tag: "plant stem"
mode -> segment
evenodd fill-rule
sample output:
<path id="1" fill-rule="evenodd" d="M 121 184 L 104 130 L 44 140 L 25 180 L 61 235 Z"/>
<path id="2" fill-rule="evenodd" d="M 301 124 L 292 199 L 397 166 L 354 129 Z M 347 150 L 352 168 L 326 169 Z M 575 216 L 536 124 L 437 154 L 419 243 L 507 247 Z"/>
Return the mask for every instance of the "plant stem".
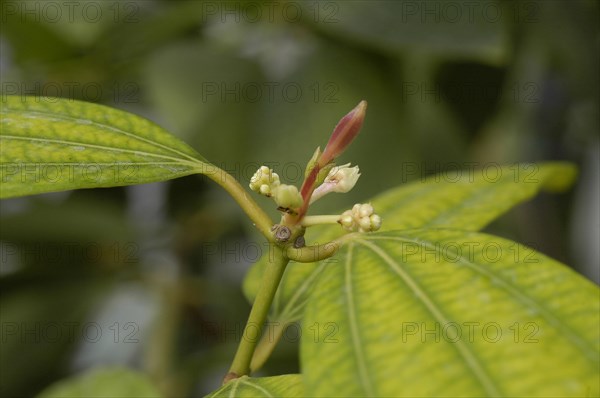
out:
<path id="1" fill-rule="evenodd" d="M 250 370 L 250 365 L 259 337 L 261 333 L 274 297 L 289 259 L 284 254 L 281 248 L 275 246 L 270 255 L 270 260 L 264 273 L 260 288 L 254 302 L 239 345 L 228 374 L 224 377 L 223 384 L 233 379 L 249 374 Z M 257 336 L 250 336 L 251 328 L 258 331 Z"/>
<path id="2" fill-rule="evenodd" d="M 210 171 L 202 170 L 200 172 L 217 183 L 228 192 L 252 221 L 259 230 L 269 241 L 273 242 L 273 236 L 271 230 L 273 223 L 271 219 L 240 184 L 236 179 L 225 171 L 215 166 L 210 165 Z"/>
<path id="3" fill-rule="evenodd" d="M 278 342 L 279 342 L 285 330 L 289 323 L 285 322 L 277 322 L 273 327 L 268 334 L 263 334 L 256 348 L 250 364 L 250 371 L 253 373 L 261 368 L 270 356 Z"/>
<path id="4" fill-rule="evenodd" d="M 301 221 L 301 226 L 306 227 L 317 225 L 328 224 L 336 224 L 340 219 L 340 215 L 318 215 L 314 216 L 305 216 Z"/>

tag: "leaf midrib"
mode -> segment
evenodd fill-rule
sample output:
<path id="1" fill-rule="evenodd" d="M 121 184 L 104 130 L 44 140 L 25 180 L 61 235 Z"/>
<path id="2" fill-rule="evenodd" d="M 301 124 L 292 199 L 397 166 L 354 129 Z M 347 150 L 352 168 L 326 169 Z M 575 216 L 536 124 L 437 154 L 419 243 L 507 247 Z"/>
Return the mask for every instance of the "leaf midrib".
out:
<path id="1" fill-rule="evenodd" d="M 101 149 L 108 152 L 129 153 L 137 155 L 167 159 L 182 164 L 198 166 L 201 162 L 195 159 L 195 163 L 185 159 L 147 152 L 129 149 L 92 144 L 74 141 L 61 140 L 49 138 L 30 137 L 26 137 L 7 135 L 1 135 L 0 139 L 9 139 L 26 141 L 43 142 L 57 144 L 79 146 L 87 148 Z M 131 162 L 134 164 L 139 164 L 136 162 Z"/>
<path id="2" fill-rule="evenodd" d="M 541 303 L 521 292 L 519 289 L 503 278 L 489 272 L 483 267 L 475 263 L 460 255 L 458 257 L 462 263 L 478 273 L 501 282 L 496 285 L 502 287 L 512 296 L 517 298 L 522 304 L 527 305 L 541 315 L 546 321 L 550 325 L 560 330 L 563 335 L 583 352 L 585 356 L 594 362 L 599 362 L 599 358 L 593 353 L 598 353 L 594 346 L 589 346 L 587 341 L 580 338 L 578 334 L 556 317 Z M 434 251 L 436 247 L 423 240 L 412 239 L 407 237 L 389 236 L 378 235 L 366 238 L 372 240 L 389 240 L 413 243 Z M 440 255 L 445 255 L 442 251 Z"/>
<path id="3" fill-rule="evenodd" d="M 358 321 L 356 317 L 356 311 L 353 292 L 352 274 L 351 269 L 354 245 L 351 243 L 348 247 L 348 252 L 346 256 L 346 261 L 344 265 L 344 280 L 346 289 L 345 290 L 348 314 L 347 313 L 351 336 L 353 349 L 352 351 L 356 359 L 356 364 L 361 384 L 367 396 L 375 396 L 373 385 L 369 376 L 366 364 L 366 359 L 360 341 L 361 340 L 359 330 Z"/>
<path id="4" fill-rule="evenodd" d="M 265 394 L 265 396 L 272 398 L 274 398 L 274 396 L 266 389 L 262 387 L 247 380 L 241 380 L 240 379 L 239 384 L 242 384 L 261 392 L 261 393 Z"/>
<path id="5" fill-rule="evenodd" d="M 94 125 L 100 128 L 110 130 L 118 134 L 121 134 L 125 136 L 151 145 L 168 151 L 181 156 L 192 160 L 196 162 L 203 162 L 203 161 L 169 146 L 164 145 L 152 140 L 126 131 L 107 124 L 88 119 L 81 119 L 70 115 L 26 109 L 26 110 L 21 109 L 7 108 L 8 112 L 1 110 L 0 114 L 17 113 L 17 116 L 21 112 L 34 115 L 38 115 L 52 119 L 53 118 L 59 120 L 69 121 L 81 125 L 89 126 Z M 161 128 L 157 126 L 152 126 L 156 128 Z"/>

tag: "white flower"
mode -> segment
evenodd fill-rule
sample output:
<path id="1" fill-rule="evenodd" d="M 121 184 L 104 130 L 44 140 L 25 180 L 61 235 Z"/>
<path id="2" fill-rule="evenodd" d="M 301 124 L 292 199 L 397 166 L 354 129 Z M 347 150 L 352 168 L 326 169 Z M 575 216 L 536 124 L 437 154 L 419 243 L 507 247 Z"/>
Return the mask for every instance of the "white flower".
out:
<path id="1" fill-rule="evenodd" d="M 333 167 L 321 185 L 313 191 L 310 202 L 312 203 L 331 192 L 345 193 L 350 191 L 355 185 L 360 175 L 359 168 L 358 166 L 350 167 L 350 163 L 344 165 Z"/>

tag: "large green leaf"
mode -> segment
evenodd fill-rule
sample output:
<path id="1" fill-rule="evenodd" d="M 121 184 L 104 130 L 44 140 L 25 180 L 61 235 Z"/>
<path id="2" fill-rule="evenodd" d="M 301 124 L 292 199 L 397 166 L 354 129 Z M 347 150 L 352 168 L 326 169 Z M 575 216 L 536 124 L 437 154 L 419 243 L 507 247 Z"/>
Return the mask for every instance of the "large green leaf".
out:
<path id="1" fill-rule="evenodd" d="M 448 227 L 472 231 L 479 230 L 515 205 L 534 196 L 540 190 L 560 191 L 566 189 L 572 182 L 576 173 L 572 164 L 558 163 L 528 164 L 501 167 L 492 165 L 476 170 L 467 170 L 437 175 L 395 188 L 376 197 L 371 201 L 377 212 L 383 218 L 383 230 Z M 275 298 L 270 316 L 272 321 L 289 322 L 299 320 L 312 287 L 328 264 L 338 260 L 334 258 L 312 264 L 289 263 Z M 266 263 L 263 258 L 252 267 L 244 282 L 244 292 L 251 302 L 254 298 Z M 307 235 L 309 244 L 313 242 L 325 243 L 342 233 L 341 228 L 334 226 L 330 229 L 323 228 Z"/>
<path id="2" fill-rule="evenodd" d="M 38 395 L 39 398 L 79 398 L 83 397 L 90 398 L 97 397 L 108 398 L 113 397 L 117 398 L 128 397 L 134 397 L 138 398 L 147 397 L 160 397 L 161 395 L 151 382 L 149 377 L 141 373 L 124 368 L 116 367 L 114 368 L 105 368 L 95 369 L 86 373 L 53 384 Z"/>
<path id="3" fill-rule="evenodd" d="M 476 169 L 449 171 L 390 190 L 376 197 L 372 202 L 376 210 L 383 217 L 385 229 L 393 229 L 449 227 L 473 231 L 479 230 L 516 205 L 532 197 L 541 190 L 559 192 L 568 188 L 572 183 L 576 175 L 576 168 L 571 164 L 560 162 L 551 162 L 542 164 L 518 164 L 502 167 L 493 163 Z"/>
<path id="4" fill-rule="evenodd" d="M 287 375 L 259 378 L 252 378 L 245 376 L 232 380 L 214 392 L 206 396 L 206 398 L 219 397 L 290 397 L 305 397 L 304 388 L 301 375 L 295 374 L 291 375 Z"/>
<path id="5" fill-rule="evenodd" d="M 598 287 L 565 266 L 520 244 L 484 234 L 445 229 L 426 229 L 358 235 L 341 250 L 339 265 L 326 267 L 309 300 L 304 320 L 307 325 L 335 325 L 335 333 L 326 339 L 307 334 L 301 339 L 301 363 L 307 395 L 323 396 L 597 396 L 600 392 L 598 375 L 600 356 L 600 304 Z"/>
<path id="6" fill-rule="evenodd" d="M 118 186 L 161 181 L 195 173 L 206 172 L 208 164 L 196 151 L 152 122 L 129 113 L 100 105 L 65 99 L 38 97 L 5 96 L 2 102 L 0 129 L 0 177 L 2 184 L 0 198 L 4 198 L 71 189 Z"/>

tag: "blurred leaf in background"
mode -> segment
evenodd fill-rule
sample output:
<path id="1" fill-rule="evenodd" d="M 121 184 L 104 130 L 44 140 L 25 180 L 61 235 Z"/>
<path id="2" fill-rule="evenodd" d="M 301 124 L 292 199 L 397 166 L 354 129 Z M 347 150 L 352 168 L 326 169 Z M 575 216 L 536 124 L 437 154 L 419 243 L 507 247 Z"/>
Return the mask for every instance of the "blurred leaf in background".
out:
<path id="1" fill-rule="evenodd" d="M 181 1 L 85 1 L 68 2 L 6 1 L 1 3 L 0 72 L 2 94 L 59 96 L 100 103 L 139 114 L 163 126 L 245 184 L 260 164 L 269 164 L 288 183 L 300 184 L 304 165 L 318 145 L 323 145 L 338 119 L 363 98 L 370 104 L 362 134 L 340 161 L 359 165 L 363 176 L 352 194 L 334 196 L 314 209 L 324 212 L 349 206 L 390 188 L 437 173 L 450 179 L 458 169 L 483 169 L 492 177 L 500 164 L 549 160 L 571 160 L 581 168 L 580 180 L 570 195 L 540 197 L 509 212 L 485 230 L 532 247 L 573 267 L 594 281 L 600 283 L 598 161 L 600 157 L 598 72 L 599 3 L 595 1 L 492 1 L 476 2 L 413 1 L 239 2 Z M 247 269 L 267 248 L 228 196 L 208 180 L 195 176 L 160 184 L 61 193 L 0 201 L 2 351 L 0 357 L 0 395 L 8 397 L 34 395 L 61 378 L 98 365 L 119 365 L 144 371 L 164 396 L 200 396 L 217 388 L 238 342 L 249 307 L 239 287 Z M 288 338 L 277 349 L 260 376 L 298 372 L 297 341 Z"/>

